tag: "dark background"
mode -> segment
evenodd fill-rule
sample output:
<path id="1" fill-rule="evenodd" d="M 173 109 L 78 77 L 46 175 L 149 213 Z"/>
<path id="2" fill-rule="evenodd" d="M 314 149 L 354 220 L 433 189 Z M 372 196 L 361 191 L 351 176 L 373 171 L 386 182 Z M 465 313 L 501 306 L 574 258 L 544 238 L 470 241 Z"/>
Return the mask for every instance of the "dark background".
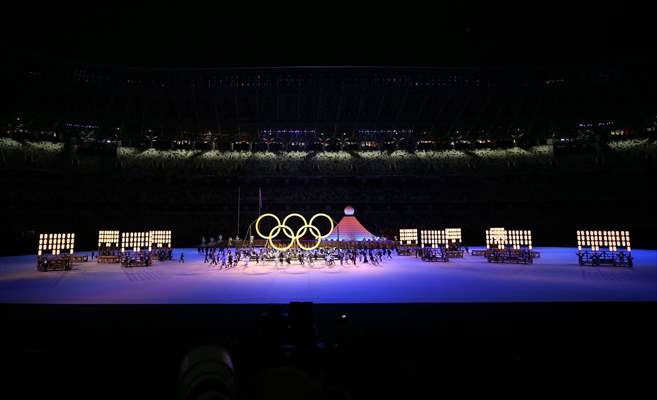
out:
<path id="1" fill-rule="evenodd" d="M 642 64 L 655 62 L 651 44 L 654 31 L 652 15 L 644 6 L 626 7 L 598 4 L 593 6 L 554 2 L 537 2 L 511 5 L 466 3 L 402 4 L 319 2 L 303 6 L 295 4 L 222 4 L 164 7 L 160 4 L 115 5 L 111 4 L 64 5 L 60 4 L 12 6 L 2 14 L 3 54 L 9 59 L 31 56 L 46 60 L 61 60 L 100 64 L 141 66 L 194 67 L 304 65 L 431 65 L 454 66 L 599 64 Z"/>

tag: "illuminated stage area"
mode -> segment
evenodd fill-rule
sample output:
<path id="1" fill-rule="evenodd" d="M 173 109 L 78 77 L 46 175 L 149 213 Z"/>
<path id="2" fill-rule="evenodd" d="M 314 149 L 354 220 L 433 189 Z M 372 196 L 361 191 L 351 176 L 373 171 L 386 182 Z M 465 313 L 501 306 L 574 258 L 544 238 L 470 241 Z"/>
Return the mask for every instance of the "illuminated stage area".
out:
<path id="1" fill-rule="evenodd" d="M 256 266 L 252 261 L 247 268 L 240 262 L 239 267 L 223 271 L 204 263 L 195 249 L 175 249 L 173 257 L 177 261 L 181 250 L 185 253 L 185 264 L 176 261 L 154 262 L 152 267 L 123 268 L 118 264 L 101 264 L 94 261 L 76 264 L 71 271 L 52 271 L 45 273 L 35 270 L 35 256 L 0 257 L 0 303 L 133 303 L 137 304 L 218 303 L 230 304 L 287 303 L 293 301 L 311 301 L 317 303 L 429 303 L 452 302 L 534 302 L 559 301 L 657 301 L 657 250 L 633 250 L 634 268 L 624 268 L 579 266 L 575 248 L 538 248 L 542 256 L 531 265 L 488 264 L 485 258 L 468 255 L 461 259 L 452 259 L 446 263 L 428 263 L 412 256 L 395 256 L 378 266 L 367 264 L 328 267 L 321 261 L 310 267 L 293 263 L 288 266 Z"/>

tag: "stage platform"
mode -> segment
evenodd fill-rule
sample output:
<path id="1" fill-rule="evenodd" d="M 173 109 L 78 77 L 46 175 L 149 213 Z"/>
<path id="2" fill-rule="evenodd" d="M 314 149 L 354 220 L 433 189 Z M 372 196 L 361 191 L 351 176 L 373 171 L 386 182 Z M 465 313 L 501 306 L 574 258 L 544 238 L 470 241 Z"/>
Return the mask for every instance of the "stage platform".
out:
<path id="1" fill-rule="evenodd" d="M 538 248 L 542 256 L 531 265 L 505 264 L 489 264 L 484 258 L 469 255 L 446 263 L 428 263 L 412 256 L 395 256 L 378 266 L 367 264 L 328 267 L 320 261 L 311 268 L 295 264 L 283 267 L 250 265 L 224 270 L 203 263 L 203 257 L 193 249 L 174 249 L 174 261 L 157 262 L 151 267 L 123 268 L 118 264 L 100 264 L 93 261 L 73 265 L 73 271 L 36 271 L 36 256 L 0 257 L 0 303 L 95 304 L 253 304 L 286 303 L 293 301 L 309 301 L 317 303 L 404 303 L 604 301 L 657 301 L 657 250 L 634 250 L 635 268 L 591 267 L 577 265 L 576 248 Z M 185 264 L 176 261 L 182 250 L 185 256 Z"/>

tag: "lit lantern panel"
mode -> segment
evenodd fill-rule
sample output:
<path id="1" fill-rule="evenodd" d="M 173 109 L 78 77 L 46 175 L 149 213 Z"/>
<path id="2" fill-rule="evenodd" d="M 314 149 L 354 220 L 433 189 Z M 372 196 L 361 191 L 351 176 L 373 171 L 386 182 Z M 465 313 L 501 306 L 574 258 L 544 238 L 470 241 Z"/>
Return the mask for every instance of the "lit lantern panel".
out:
<path id="1" fill-rule="evenodd" d="M 491 228 L 486 231 L 486 246 L 489 250 L 491 247 L 504 248 L 507 240 L 507 236 L 505 228 Z"/>
<path id="2" fill-rule="evenodd" d="M 172 234 L 172 230 L 158 230 L 156 231 L 150 231 L 151 238 L 151 242 L 152 246 L 160 248 L 164 246 L 167 247 L 172 247 L 172 241 L 171 243 Z"/>
<path id="3" fill-rule="evenodd" d="M 417 243 L 418 234 L 417 229 L 400 229 L 400 233 L 399 238 L 403 245 L 404 244 L 413 244 Z"/>
<path id="4" fill-rule="evenodd" d="M 119 231 L 100 230 L 98 236 L 98 247 L 111 247 L 119 245 Z"/>
<path id="5" fill-rule="evenodd" d="M 522 247 L 527 247 L 528 249 L 532 249 L 532 240 L 531 231 L 527 230 L 508 230 L 507 233 L 507 241 L 506 239 L 507 244 L 511 245 L 513 249 L 519 249 Z"/>
<path id="6" fill-rule="evenodd" d="M 121 248 L 123 252 L 127 249 L 140 250 L 143 248 L 151 249 L 151 237 L 150 232 L 127 232 L 121 234 Z"/>
<path id="7" fill-rule="evenodd" d="M 421 233 L 421 239 L 422 247 L 434 247 L 445 246 L 447 243 L 447 236 L 445 230 L 423 230 L 419 233 Z"/>
<path id="8" fill-rule="evenodd" d="M 620 248 L 631 251 L 630 239 L 628 231 L 593 231 L 577 230 L 577 240 L 578 250 L 580 251 L 584 248 L 588 248 L 593 251 L 598 251 L 602 248 L 611 251 L 616 251 Z"/>
<path id="9" fill-rule="evenodd" d="M 462 235 L 461 228 L 448 228 L 444 230 L 446 234 L 447 243 L 461 243 L 462 241 Z"/>
<path id="10" fill-rule="evenodd" d="M 58 233 L 54 234 L 40 234 L 37 251 L 38 255 L 48 254 L 49 253 L 55 255 L 61 254 L 62 250 L 63 251 L 73 255 L 74 249 L 75 234 L 71 233 Z"/>

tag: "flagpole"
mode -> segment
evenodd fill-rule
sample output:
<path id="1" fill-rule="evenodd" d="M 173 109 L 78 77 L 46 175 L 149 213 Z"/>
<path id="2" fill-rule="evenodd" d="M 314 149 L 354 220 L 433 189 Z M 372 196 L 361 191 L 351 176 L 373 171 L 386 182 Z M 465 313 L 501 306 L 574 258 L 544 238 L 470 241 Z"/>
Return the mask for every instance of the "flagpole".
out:
<path id="1" fill-rule="evenodd" d="M 240 216 L 240 188 L 238 185 L 237 207 L 237 237 L 239 237 Z"/>

